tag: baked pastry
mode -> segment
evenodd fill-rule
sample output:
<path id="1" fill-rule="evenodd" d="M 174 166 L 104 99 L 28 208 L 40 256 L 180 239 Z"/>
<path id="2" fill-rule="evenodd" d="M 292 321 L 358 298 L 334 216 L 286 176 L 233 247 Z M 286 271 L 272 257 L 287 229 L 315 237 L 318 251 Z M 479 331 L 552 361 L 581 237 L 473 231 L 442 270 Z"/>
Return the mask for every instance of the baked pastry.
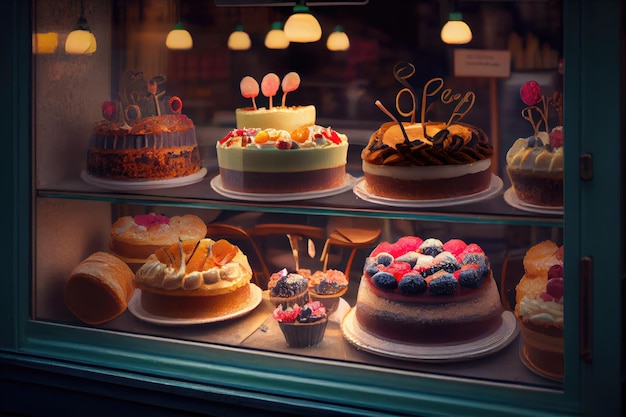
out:
<path id="1" fill-rule="evenodd" d="M 322 303 L 326 309 L 326 313 L 330 314 L 337 310 L 340 298 L 346 293 L 349 283 L 343 271 L 328 269 L 325 271 L 317 271 L 312 274 L 307 270 L 306 272 L 300 271 L 309 281 L 309 285 L 308 289 L 309 295 L 311 301 L 318 301 Z"/>
<path id="2" fill-rule="evenodd" d="M 280 328 L 289 346 L 295 348 L 300 348 L 313 346 L 318 344 L 322 341 L 328 322 L 328 317 L 324 306 L 318 301 L 304 304 L 302 307 L 297 304 L 289 306 L 282 304 L 276 307 L 273 312 L 273 316 L 278 322 Z"/>
<path id="3" fill-rule="evenodd" d="M 263 94 L 269 99 L 269 106 L 265 108 L 257 108 L 254 100 L 259 92 L 259 85 L 251 76 L 244 77 L 241 83 L 242 96 L 253 99 L 254 107 L 236 110 L 237 128 L 231 131 L 216 144 L 216 149 L 221 182 L 225 189 L 238 192 L 281 194 L 320 191 L 339 187 L 345 183 L 348 145 L 348 138 L 330 128 L 316 125 L 315 106 L 285 106 L 285 98 L 287 93 L 298 88 L 300 81 L 299 76 L 293 72 L 286 75 L 281 83 L 277 75 L 272 73 L 265 75 L 261 85 Z M 272 106 L 272 100 L 281 84 L 283 90 L 283 101 L 281 106 Z"/>
<path id="4" fill-rule="evenodd" d="M 439 91 L 443 88 L 443 78 L 434 78 L 425 85 L 422 102 L 421 122 L 415 122 L 415 108 L 408 123 L 397 120 L 378 100 L 376 104 L 395 121 L 385 123 L 373 134 L 361 154 L 365 192 L 378 197 L 405 200 L 433 200 L 462 197 L 482 192 L 490 188 L 492 179 L 491 164 L 493 149 L 483 129 L 458 121 L 472 108 L 475 98 L 472 91 L 455 95 L 461 98 L 448 122 L 426 121 L 427 98 L 437 96 L 442 103 L 449 104 L 450 89 L 446 89 L 438 96 Z M 405 78 L 400 78 L 399 72 L 407 69 L 414 73 L 412 63 L 405 67 L 396 66 L 396 78 L 405 85 Z M 397 102 L 402 94 L 410 92 L 415 107 L 414 93 L 407 87 L 398 93 Z M 403 115 L 409 115 L 398 108 L 398 112 Z"/>
<path id="5" fill-rule="evenodd" d="M 92 325 L 98 325 L 110 321 L 122 314 L 126 309 L 135 289 L 133 282 L 134 274 L 127 264 L 118 258 L 105 252 L 95 252 L 80 263 L 72 270 L 64 285 L 64 302 L 68 309 L 82 322 Z"/>
<path id="6" fill-rule="evenodd" d="M 506 169 L 516 195 L 521 202 L 534 205 L 550 207 L 563 207 L 564 150 L 564 133 L 562 125 L 562 93 L 556 92 L 552 97 L 548 98 L 541 94 L 539 86 L 534 80 L 524 84 L 520 90 L 522 99 L 529 107 L 525 108 L 522 113 L 523 117 L 530 122 L 534 130 L 533 135 L 525 138 L 518 138 L 507 152 L 506 157 Z M 558 112 L 560 125 L 551 130 L 548 126 L 548 110 L 552 105 Z M 543 123 L 546 131 L 539 131 Z M 541 116 L 536 121 L 533 115 Z"/>
<path id="7" fill-rule="evenodd" d="M 177 96 L 165 96 L 165 76 L 154 77 L 148 81 L 142 72 L 128 71 L 123 76 L 118 100 L 104 102 L 102 106 L 103 119 L 95 124 L 87 150 L 86 173 L 102 179 L 123 180 L 158 180 L 171 179 L 191 175 L 202 170 L 194 123 L 182 113 L 182 101 Z"/>
<path id="8" fill-rule="evenodd" d="M 148 313 L 167 318 L 193 318 L 204 319 L 224 316 L 238 311 L 247 306 L 250 296 L 250 283 L 252 271 L 247 258 L 238 247 L 223 239 L 217 241 L 207 238 L 197 240 L 186 240 L 156 251 L 135 274 L 135 284 L 141 291 L 141 306 Z"/>
<path id="9" fill-rule="evenodd" d="M 271 275 L 268 282 L 268 289 L 270 302 L 276 306 L 282 304 L 287 306 L 296 304 L 303 305 L 309 301 L 308 285 L 309 283 L 308 279 L 299 273 L 291 273 L 284 269 Z"/>
<path id="10" fill-rule="evenodd" d="M 207 227 L 203 220 L 194 215 L 174 216 L 170 217 L 154 213 L 120 217 L 113 224 L 110 231 L 109 246 L 110 251 L 128 263 L 135 270 L 144 263 L 146 259 L 160 248 L 169 246 L 183 240 L 199 240 L 207 236 Z"/>
<path id="11" fill-rule="evenodd" d="M 535 245 L 528 250 L 523 261 L 525 273 L 516 287 L 516 299 L 515 314 L 520 323 L 523 342 L 523 354 L 527 365 L 534 371 L 545 376 L 559 379 L 563 378 L 564 369 L 563 352 L 563 286 L 564 282 L 563 265 L 563 247 L 549 240 Z"/>
<path id="12" fill-rule="evenodd" d="M 393 243 L 381 242 L 365 261 L 363 273 L 358 291 L 354 314 L 358 325 L 365 331 L 383 339 L 405 343 L 425 344 L 430 343 L 450 343 L 467 342 L 489 335 L 501 326 L 503 309 L 488 257 L 476 243 L 467 244 L 459 239 L 451 239 L 444 243 L 435 238 L 423 239 L 413 236 L 405 236 Z"/>

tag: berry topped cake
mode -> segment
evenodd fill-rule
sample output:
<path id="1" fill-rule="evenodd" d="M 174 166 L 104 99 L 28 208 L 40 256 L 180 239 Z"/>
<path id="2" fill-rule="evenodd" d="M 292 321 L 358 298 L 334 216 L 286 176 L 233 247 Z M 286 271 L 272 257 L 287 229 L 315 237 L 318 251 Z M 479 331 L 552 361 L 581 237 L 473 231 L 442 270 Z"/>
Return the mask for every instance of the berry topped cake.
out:
<path id="1" fill-rule="evenodd" d="M 534 130 L 533 135 L 525 138 L 518 138 L 506 154 L 506 168 L 516 196 L 521 202 L 534 205 L 550 207 L 562 207 L 563 201 L 564 154 L 563 152 L 564 134 L 562 124 L 562 96 L 561 92 L 556 92 L 549 98 L 541 94 L 539 83 L 530 80 L 521 87 L 520 94 L 523 102 L 528 105 L 522 112 L 523 117 L 530 122 Z M 550 131 L 548 124 L 548 112 L 551 105 L 559 115 L 559 125 Z M 540 130 L 543 123 L 545 130 Z"/>
<path id="2" fill-rule="evenodd" d="M 522 338 L 524 342 L 523 355 L 526 364 L 534 371 L 542 375 L 553 378 L 562 379 L 564 370 L 563 353 L 563 326 L 564 322 L 563 301 L 564 287 L 563 246 L 559 246 L 553 242 L 548 240 L 533 246 L 527 251 L 523 261 L 524 267 L 524 274 L 516 287 L 516 299 L 515 314 L 520 321 Z"/>
<path id="3" fill-rule="evenodd" d="M 440 78 L 431 79 L 424 87 L 421 105 L 421 121 L 416 123 L 416 100 L 412 88 L 406 81 L 415 71 L 412 64 L 396 66 L 394 77 L 405 87 L 396 96 L 397 111 L 402 116 L 412 116 L 409 122 L 400 121 L 377 100 L 376 105 L 394 121 L 382 125 L 371 137 L 361 156 L 365 191 L 373 196 L 403 200 L 434 200 L 467 196 L 488 190 L 492 184 L 491 161 L 493 149 L 486 134 L 482 129 L 460 121 L 473 106 L 475 99 L 474 92 L 454 93 L 449 89 L 444 89 L 444 81 Z M 455 106 L 448 121 L 427 121 L 426 112 L 429 107 L 428 99 L 437 98 L 442 104 Z M 412 101 L 412 112 L 403 112 L 398 104 L 406 93 Z"/>
<path id="4" fill-rule="evenodd" d="M 405 236 L 393 243 L 381 242 L 366 259 L 355 306 L 355 318 L 362 329 L 380 338 L 403 343 L 454 343 L 471 341 L 489 335 L 501 326 L 503 309 L 497 287 L 492 274 L 489 260 L 480 246 L 474 243 L 466 243 L 459 239 L 451 239 L 444 243 L 435 238 L 422 239 L 414 236 Z"/>
<path id="5" fill-rule="evenodd" d="M 166 77 L 157 75 L 148 81 L 142 72 L 127 71 L 121 79 L 119 98 L 116 102 L 108 101 L 103 103 L 102 108 L 103 120 L 96 123 L 88 145 L 86 171 L 88 175 L 104 179 L 121 180 L 162 180 L 188 176 L 199 172 L 201 168 L 200 156 L 193 122 L 182 113 L 182 102 L 180 98 L 166 95 L 165 87 Z"/>
<path id="6" fill-rule="evenodd" d="M 296 72 L 286 74 L 282 81 L 273 73 L 267 74 L 262 80 L 261 91 L 270 100 L 267 108 L 257 108 L 255 100 L 259 92 L 259 85 L 251 76 L 244 77 L 240 84 L 241 92 L 244 97 L 252 99 L 253 108 L 236 109 L 237 128 L 231 131 L 217 143 L 216 148 L 221 183 L 226 190 L 247 193 L 280 194 L 324 191 L 340 187 L 345 183 L 348 145 L 347 137 L 330 128 L 316 125 L 316 114 L 314 106 L 285 106 L 286 94 L 299 88 L 300 78 Z M 283 91 L 281 106 L 273 106 L 273 99 L 280 86 Z"/>

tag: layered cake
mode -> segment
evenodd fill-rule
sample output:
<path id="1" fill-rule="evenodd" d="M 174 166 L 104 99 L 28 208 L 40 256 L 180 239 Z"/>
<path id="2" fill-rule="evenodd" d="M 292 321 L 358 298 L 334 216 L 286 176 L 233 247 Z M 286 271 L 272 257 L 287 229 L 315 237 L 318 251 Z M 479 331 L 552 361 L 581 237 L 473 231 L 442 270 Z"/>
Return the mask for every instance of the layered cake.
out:
<path id="1" fill-rule="evenodd" d="M 533 128 L 533 135 L 525 138 L 518 138 L 506 154 L 506 169 L 516 195 L 521 202 L 534 205 L 550 207 L 563 207 L 564 155 L 563 151 L 564 137 L 562 122 L 562 94 L 556 91 L 550 99 L 541 94 L 539 83 L 530 80 L 520 88 L 520 94 L 523 102 L 528 106 L 522 112 L 523 117 L 530 122 Z M 548 123 L 549 107 L 556 109 L 559 117 L 559 126 L 550 129 Z"/>
<path id="2" fill-rule="evenodd" d="M 217 143 L 216 148 L 221 183 L 225 189 L 236 192 L 277 194 L 321 191 L 340 187 L 345 183 L 348 142 L 347 137 L 330 128 L 316 125 L 316 114 L 314 106 L 286 106 L 285 102 L 286 94 L 298 88 L 300 81 L 299 75 L 293 72 L 286 75 L 281 82 L 276 74 L 271 73 L 262 78 L 261 91 L 269 100 L 268 107 L 257 108 L 255 100 L 259 92 L 259 84 L 251 77 L 244 77 L 241 82 L 241 92 L 244 97 L 253 99 L 253 107 L 236 110 L 237 128 L 231 131 Z M 282 105 L 273 106 L 272 101 L 280 86 L 283 90 Z"/>
<path id="3" fill-rule="evenodd" d="M 155 253 L 160 248 L 170 246 L 181 240 L 199 240 L 207 236 L 207 227 L 203 220 L 194 215 L 174 216 L 170 217 L 155 213 L 130 216 L 122 216 L 115 221 L 111 228 L 109 240 L 109 248 L 112 253 L 126 262 L 135 270 L 139 268 L 151 254 Z"/>
<path id="4" fill-rule="evenodd" d="M 521 333 L 524 344 L 523 349 L 524 362 L 531 370 L 548 377 L 559 379 L 563 378 L 564 367 L 563 356 L 563 290 L 564 286 L 563 261 L 563 248 L 551 241 L 544 241 L 528 249 L 523 261 L 525 273 L 516 287 L 516 299 L 515 314 L 521 325 Z"/>
<path id="5" fill-rule="evenodd" d="M 252 270 L 246 257 L 238 247 L 223 239 L 217 241 L 207 238 L 199 240 L 190 240 L 182 241 L 168 247 L 158 249 L 135 274 L 134 282 L 141 291 L 141 306 L 148 313 L 167 318 L 197 318 L 204 319 L 224 316 L 239 311 L 247 306 L 250 299 Z"/>
<path id="6" fill-rule="evenodd" d="M 489 260 L 479 245 L 473 243 L 467 244 L 459 239 L 451 239 L 444 243 L 435 238 L 423 239 L 413 236 L 406 236 L 393 243 L 384 242 L 378 245 L 365 260 L 363 274 L 358 291 L 354 314 L 358 324 L 364 331 L 382 339 L 411 344 L 452 343 L 467 342 L 488 336 L 501 327 L 503 309 L 496 284 L 493 278 Z"/>
<path id="7" fill-rule="evenodd" d="M 103 119 L 95 124 L 88 146 L 86 168 L 87 174 L 99 178 L 115 180 L 161 180 L 189 176 L 202 170 L 194 123 L 182 113 L 182 100 L 175 96 L 167 96 L 165 90 L 165 77 L 161 76 L 154 77 L 148 81 L 142 72 L 127 71 L 123 76 L 120 83 L 119 99 L 115 102 L 111 101 L 104 102 L 102 106 Z"/>
<path id="8" fill-rule="evenodd" d="M 475 101 L 475 94 L 470 91 L 463 94 L 444 89 L 443 79 L 436 78 L 429 81 L 424 87 L 421 106 L 421 122 L 415 122 L 416 105 L 415 96 L 410 87 L 406 87 L 398 93 L 396 101 L 398 113 L 403 116 L 411 116 L 411 121 L 400 121 L 377 100 L 376 105 L 393 120 L 382 125 L 371 137 L 361 155 L 365 192 L 378 197 L 405 200 L 432 200 L 461 197 L 483 192 L 490 188 L 492 179 L 491 164 L 493 149 L 485 132 L 479 128 L 459 121 L 468 113 Z M 426 109 L 430 107 L 428 100 L 434 98 L 447 105 L 456 105 L 448 122 L 426 120 Z M 403 95 L 407 95 L 412 99 L 413 111 L 409 113 L 400 110 L 399 103 Z M 405 86 L 407 75 L 402 75 L 406 71 L 414 72 L 414 67 L 396 67 L 396 77 Z"/>

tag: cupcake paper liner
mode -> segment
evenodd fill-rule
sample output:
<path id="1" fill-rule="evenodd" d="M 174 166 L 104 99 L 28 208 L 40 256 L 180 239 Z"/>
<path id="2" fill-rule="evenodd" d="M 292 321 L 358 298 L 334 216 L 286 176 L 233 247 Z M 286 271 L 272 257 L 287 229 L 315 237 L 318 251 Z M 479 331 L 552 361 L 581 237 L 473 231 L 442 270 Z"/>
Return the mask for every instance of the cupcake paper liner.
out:
<path id="1" fill-rule="evenodd" d="M 314 346 L 322 341 L 328 321 L 326 317 L 318 321 L 310 323 L 303 323 L 297 322 L 291 323 L 279 322 L 280 328 L 289 346 L 295 348 L 300 348 Z"/>

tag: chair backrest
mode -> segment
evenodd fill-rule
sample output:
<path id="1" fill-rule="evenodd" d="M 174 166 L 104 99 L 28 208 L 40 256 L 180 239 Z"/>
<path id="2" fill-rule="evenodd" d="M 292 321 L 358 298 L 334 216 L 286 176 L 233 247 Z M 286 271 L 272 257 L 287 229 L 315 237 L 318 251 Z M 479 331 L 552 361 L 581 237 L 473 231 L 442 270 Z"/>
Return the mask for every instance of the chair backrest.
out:
<path id="1" fill-rule="evenodd" d="M 234 244 L 238 245 L 242 251 L 247 256 L 253 271 L 253 281 L 264 290 L 270 274 L 269 270 L 263 256 L 256 243 L 249 233 L 243 227 L 232 225 L 225 223 L 209 223 L 207 226 L 207 236 L 212 239 L 217 240 L 223 238 Z"/>

